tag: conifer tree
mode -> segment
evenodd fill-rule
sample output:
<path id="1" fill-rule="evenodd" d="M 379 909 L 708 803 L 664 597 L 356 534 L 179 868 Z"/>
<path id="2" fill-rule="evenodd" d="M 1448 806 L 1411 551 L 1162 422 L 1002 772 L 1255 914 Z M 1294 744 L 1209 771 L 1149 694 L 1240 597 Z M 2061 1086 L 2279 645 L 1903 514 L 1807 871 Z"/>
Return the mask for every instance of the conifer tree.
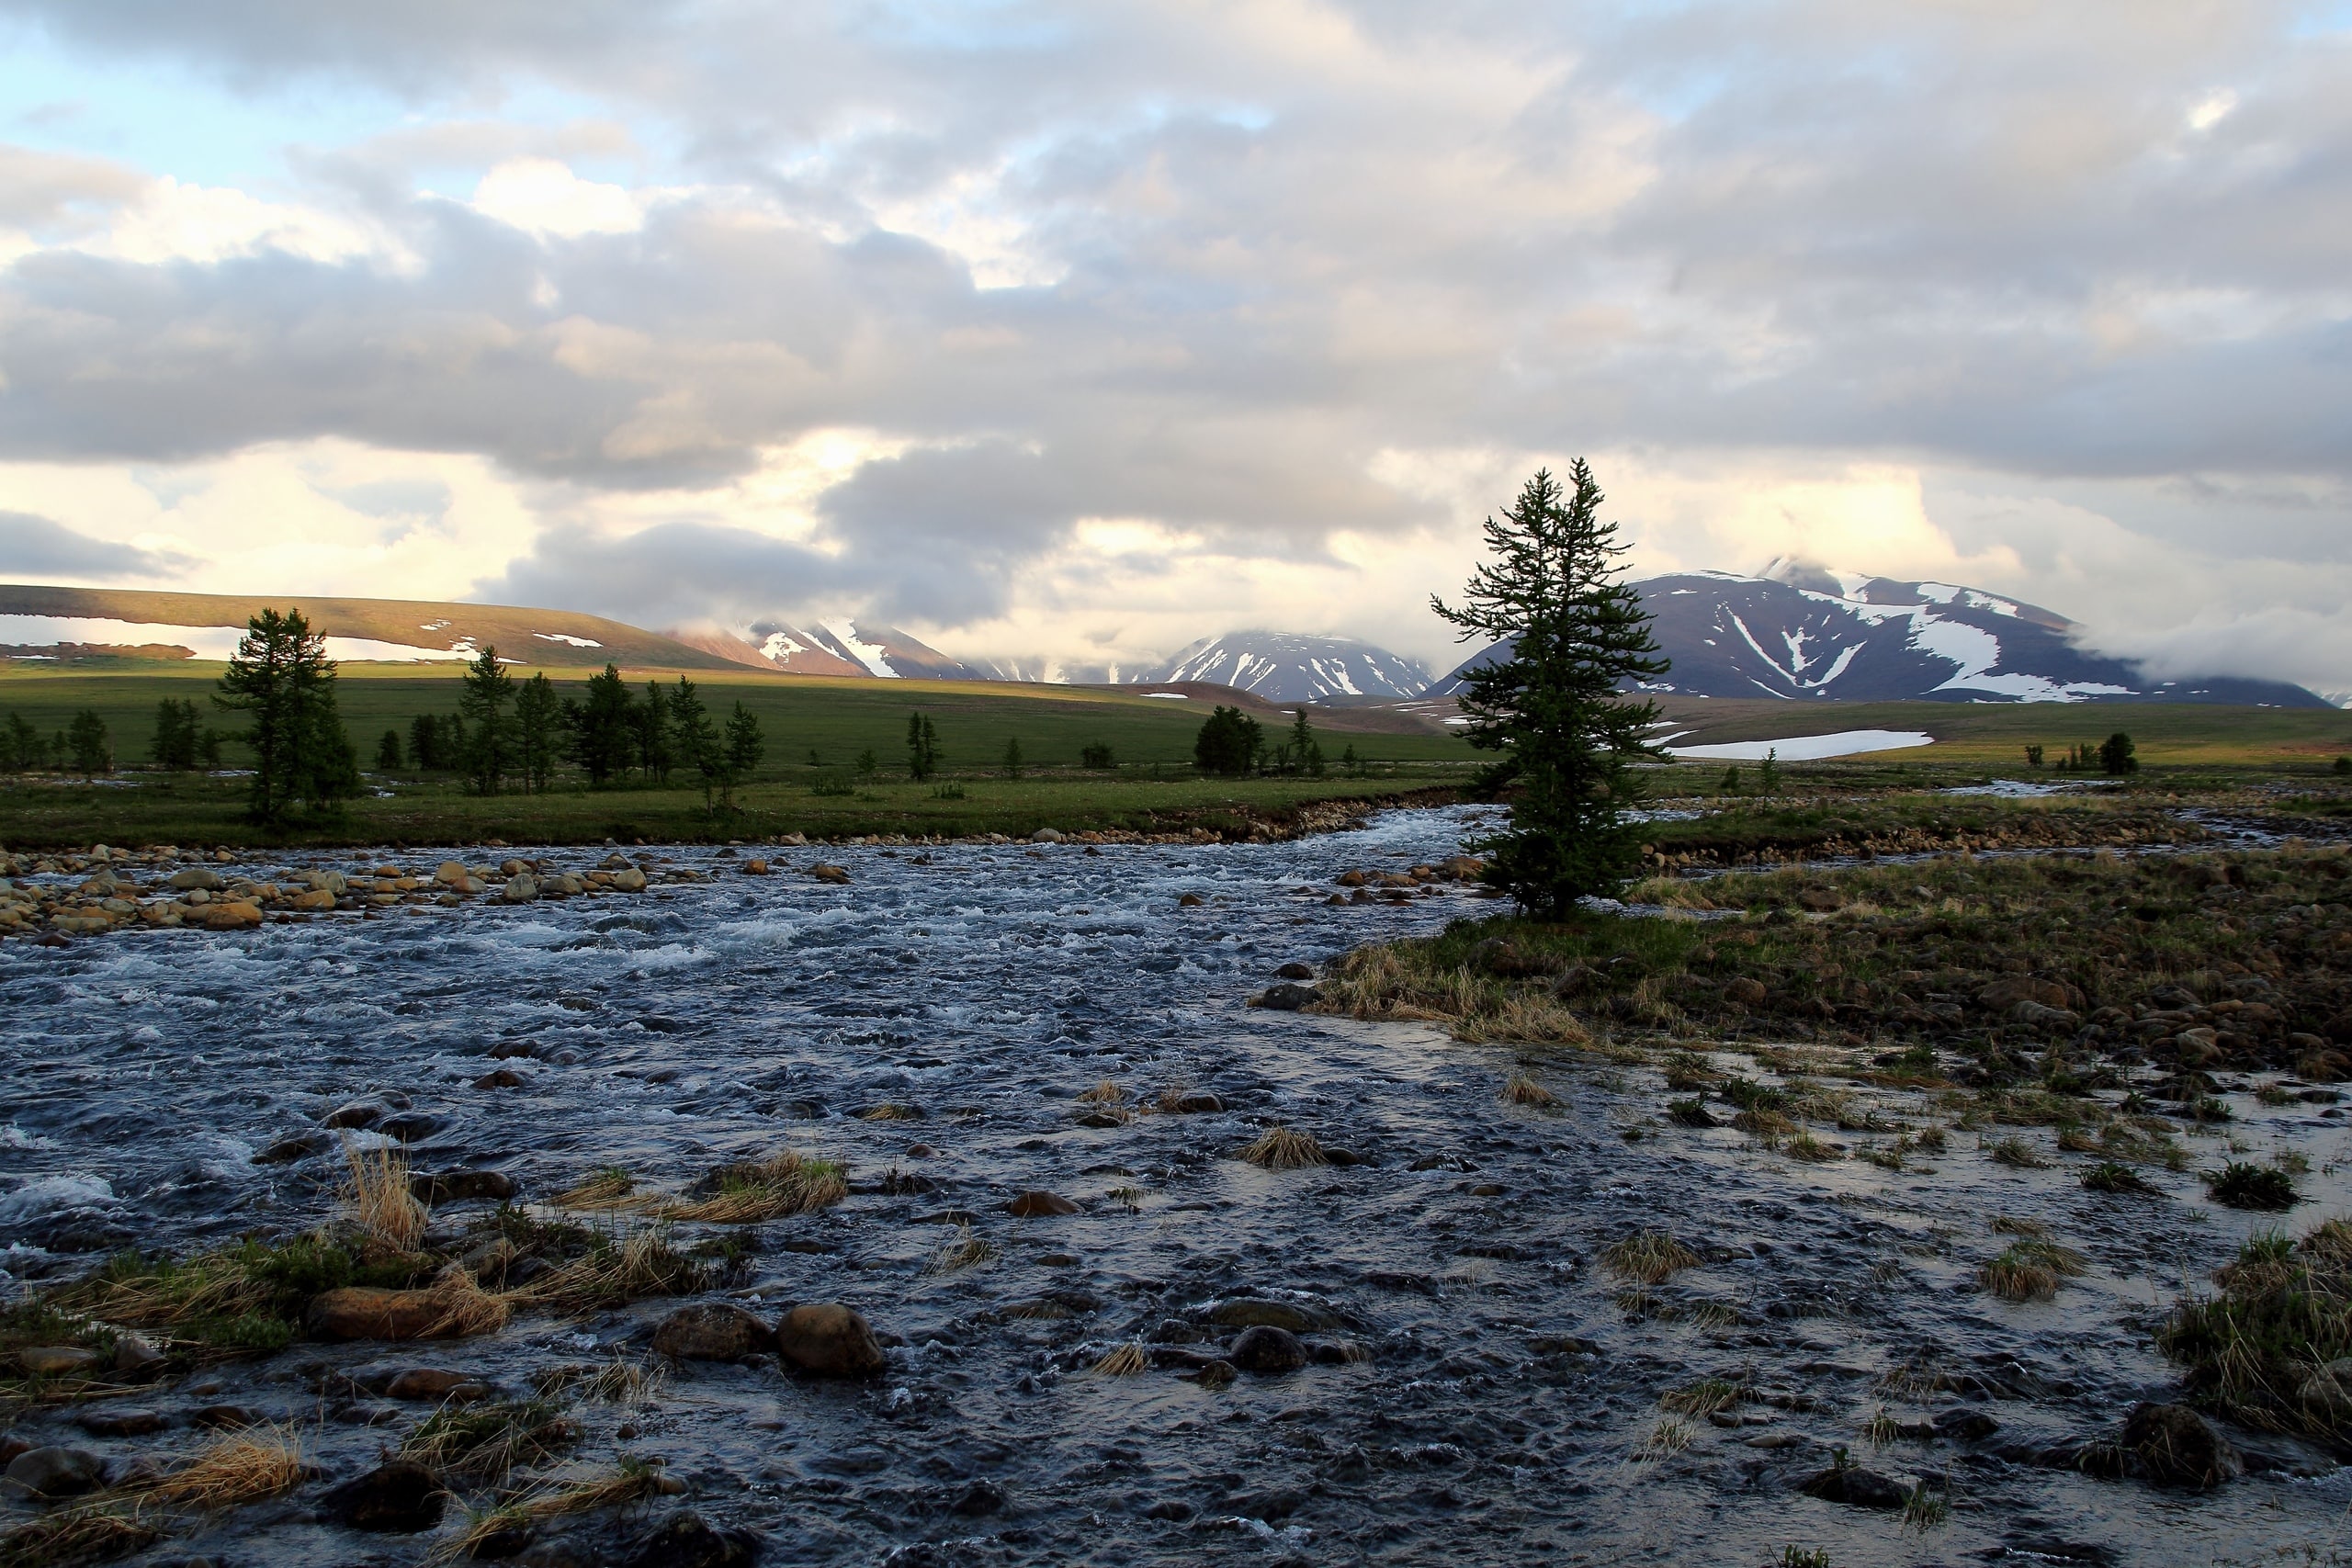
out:
<path id="1" fill-rule="evenodd" d="M 629 766 L 636 749 L 634 699 L 615 665 L 608 663 L 602 672 L 588 679 L 584 702 L 566 702 L 564 712 L 570 757 L 588 773 L 592 785 L 603 785 Z"/>
<path id="2" fill-rule="evenodd" d="M 397 728 L 387 728 L 379 741 L 375 765 L 379 772 L 400 771 L 403 766 L 403 755 L 401 737 Z"/>
<path id="3" fill-rule="evenodd" d="M 159 704 L 153 734 L 150 745 L 150 758 L 158 767 L 175 772 L 192 771 L 198 764 L 200 744 L 198 713 L 192 700 L 164 698 Z"/>
<path id="4" fill-rule="evenodd" d="M 939 751 L 936 732 L 932 720 L 924 714 L 915 713 L 910 718 L 907 741 L 910 776 L 916 783 L 929 779 L 936 770 L 939 762 Z"/>
<path id="5" fill-rule="evenodd" d="M 682 674 L 668 699 L 672 744 L 679 761 L 694 770 L 703 783 L 708 810 L 724 768 L 724 755 L 719 736 L 694 684 Z"/>
<path id="6" fill-rule="evenodd" d="M 74 715 L 66 732 L 67 748 L 74 769 L 86 777 L 113 772 L 113 754 L 107 728 L 99 714 L 93 709 L 82 709 Z"/>
<path id="7" fill-rule="evenodd" d="M 648 680 L 644 701 L 632 714 L 639 766 L 643 777 L 650 783 L 665 784 L 675 761 L 671 739 L 667 700 L 657 682 Z"/>
<path id="8" fill-rule="evenodd" d="M 301 801 L 320 810 L 359 791 L 356 758 L 337 711 L 334 661 L 325 657 L 323 635 L 313 633 L 300 611 L 266 609 L 253 619 L 220 681 L 212 700 L 222 707 L 250 714 L 251 726 L 236 737 L 253 750 L 254 764 L 249 794 L 249 815 L 265 827 L 279 825 Z"/>
<path id="9" fill-rule="evenodd" d="M 481 795 L 498 795 L 507 773 L 515 766 L 516 753 L 514 722 L 507 710 L 514 696 L 514 682 L 496 657 L 494 646 L 485 645 L 465 671 L 459 701 L 459 717 L 469 732 L 464 761 L 470 789 Z"/>
<path id="10" fill-rule="evenodd" d="M 516 689 L 514 702 L 515 754 L 527 793 L 545 793 L 549 786 L 558 759 L 562 732 L 562 709 L 557 692 L 542 671 Z"/>
<path id="11" fill-rule="evenodd" d="M 1488 518 L 1484 532 L 1493 559 L 1476 568 L 1458 610 L 1432 597 L 1434 612 L 1460 627 L 1463 640 L 1481 636 L 1503 640 L 1505 656 L 1464 672 L 1461 700 L 1473 745 L 1504 754 L 1485 774 L 1490 787 L 1512 791 L 1510 827 L 1473 846 L 1489 857 L 1488 876 L 1531 912 L 1559 919 L 1580 897 L 1615 893 L 1631 874 L 1637 846 L 1625 813 L 1641 793 L 1631 762 L 1654 755 L 1641 739 L 1657 716 L 1654 703 L 1620 700 L 1619 686 L 1666 673 L 1637 592 L 1621 581 L 1615 525 L 1600 520 L 1602 491 L 1581 457 L 1569 469 L 1567 487 L 1540 469 L 1499 519 Z"/>
<path id="12" fill-rule="evenodd" d="M 721 806 L 732 808 L 732 787 L 750 779 L 764 754 L 764 739 L 757 718 L 740 699 L 735 702 L 725 728 L 723 741 L 724 771 L 722 777 Z"/>

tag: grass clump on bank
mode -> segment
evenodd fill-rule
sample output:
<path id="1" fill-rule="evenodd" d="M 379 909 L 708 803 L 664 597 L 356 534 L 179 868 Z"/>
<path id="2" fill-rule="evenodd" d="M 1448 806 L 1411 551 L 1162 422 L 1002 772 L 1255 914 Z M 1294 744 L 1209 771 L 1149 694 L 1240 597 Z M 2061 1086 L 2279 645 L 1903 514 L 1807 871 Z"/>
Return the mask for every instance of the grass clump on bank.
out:
<path id="1" fill-rule="evenodd" d="M 321 1235 L 304 1235 L 274 1243 L 254 1238 L 176 1261 L 150 1258 L 137 1253 L 119 1254 L 93 1274 L 48 1295 L 51 1306 L 130 1329 L 157 1331 L 175 1348 L 200 1359 L 275 1352 L 291 1342 L 309 1302 L 321 1292 L 352 1285 L 411 1288 L 438 1267 L 438 1260 L 419 1253 L 368 1260 Z"/>
<path id="2" fill-rule="evenodd" d="M 2285 1212 L 2301 1201 L 2292 1179 L 2284 1169 L 2234 1160 L 2201 1178 L 2212 1201 L 2229 1207 L 2261 1212 Z"/>
<path id="3" fill-rule="evenodd" d="M 1619 1276 L 1645 1286 L 1662 1283 L 1677 1272 L 1695 1266 L 1701 1261 L 1698 1255 L 1662 1231 L 1644 1231 L 1608 1245 L 1600 1254 L 1602 1265 Z"/>
<path id="4" fill-rule="evenodd" d="M 2237 1258 L 2212 1275 L 2219 1293 L 2184 1300 L 2166 1318 L 2156 1335 L 2159 1349 L 2184 1368 L 2191 1399 L 2233 1420 L 2260 1429 L 2310 1435 L 2343 1447 L 2352 1443 L 2352 1223 L 2332 1218 L 2293 1241 L 2282 1231 L 2256 1235 L 2243 1244 Z"/>

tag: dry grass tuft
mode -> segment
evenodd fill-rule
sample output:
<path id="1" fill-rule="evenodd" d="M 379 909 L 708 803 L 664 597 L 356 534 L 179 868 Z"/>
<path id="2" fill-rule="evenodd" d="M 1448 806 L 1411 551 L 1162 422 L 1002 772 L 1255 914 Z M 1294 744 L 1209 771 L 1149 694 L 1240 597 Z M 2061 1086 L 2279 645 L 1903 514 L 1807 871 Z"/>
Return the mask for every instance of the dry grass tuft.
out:
<path id="1" fill-rule="evenodd" d="M 1730 1408 L 1748 1398 L 1749 1390 L 1746 1382 L 1709 1377 L 1668 1392 L 1659 1401 L 1660 1406 L 1670 1413 L 1702 1418 Z"/>
<path id="2" fill-rule="evenodd" d="M 845 1168 L 838 1161 L 808 1158 L 794 1151 L 784 1151 L 765 1160 L 731 1165 L 712 1173 L 713 1193 L 696 1201 L 669 1203 L 656 1212 L 663 1219 L 711 1224 L 749 1224 L 809 1212 L 838 1202 L 847 1194 Z"/>
<path id="3" fill-rule="evenodd" d="M 897 1103 L 885 1103 L 869 1108 L 856 1113 L 860 1119 L 871 1122 L 922 1120 L 924 1114 L 919 1108 Z"/>
<path id="4" fill-rule="evenodd" d="M 1810 1131 L 1803 1131 L 1790 1140 L 1783 1151 L 1792 1157 L 1806 1163 L 1829 1163 L 1846 1158 L 1847 1152 L 1842 1145 L 1816 1138 Z"/>
<path id="5" fill-rule="evenodd" d="M 1148 1359 L 1141 1344 L 1131 1342 L 1121 1346 L 1099 1360 L 1091 1370 L 1094 1374 L 1103 1376 L 1127 1376 L 1142 1372 L 1148 1369 Z"/>
<path id="6" fill-rule="evenodd" d="M 637 1179 L 625 1168 L 617 1166 L 608 1166 L 600 1168 L 590 1177 L 556 1196 L 552 1201 L 558 1206 L 567 1208 L 595 1208 L 618 1207 L 631 1200 L 637 1190 Z"/>
<path id="7" fill-rule="evenodd" d="M 1500 1090 L 1500 1099 L 1507 1103 L 1541 1108 L 1555 1107 L 1558 1102 L 1556 1097 L 1542 1085 L 1522 1072 L 1514 1072 Z"/>
<path id="8" fill-rule="evenodd" d="M 1118 1108 L 1125 1105 L 1128 1099 L 1127 1091 L 1114 1081 L 1106 1079 L 1078 1095 L 1079 1102 L 1091 1106 L 1109 1108 Z"/>
<path id="9" fill-rule="evenodd" d="M 2018 1241 L 1979 1270 L 1980 1285 L 1989 1292 L 2013 1302 L 2042 1301 L 2053 1298 L 2063 1280 L 2081 1274 L 2086 1264 L 2081 1253 L 2045 1239 L 2030 1237 Z"/>
<path id="10" fill-rule="evenodd" d="M 2174 1309 L 2157 1333 L 2158 1348 L 2184 1368 L 2195 1400 L 2235 1420 L 2264 1430 L 2304 1433 L 2344 1446 L 2352 1442 L 2352 1390 L 2335 1369 L 2352 1351 L 2352 1223 L 2331 1218 L 2295 1241 L 2280 1231 L 2263 1232 L 2244 1242 L 2236 1260 L 2213 1273 L 2219 1294 L 2185 1300 Z"/>
<path id="11" fill-rule="evenodd" d="M 411 1194 L 409 1164 L 404 1154 L 388 1145 L 364 1150 L 347 1137 L 343 1140 L 350 1178 L 339 1195 L 343 1207 L 378 1247 L 395 1253 L 415 1252 L 430 1222 L 427 1210 Z"/>
<path id="12" fill-rule="evenodd" d="M 1635 1447 L 1635 1458 L 1640 1461 L 1654 1461 L 1669 1457 L 1690 1448 L 1694 1439 L 1694 1432 L 1688 1423 L 1678 1418 L 1668 1417 L 1658 1422 Z"/>
<path id="13" fill-rule="evenodd" d="M 1604 1266 L 1618 1276 L 1646 1285 L 1660 1284 L 1678 1271 L 1699 1265 L 1700 1258 L 1663 1231 L 1644 1231 L 1604 1247 L 1600 1257 Z"/>
<path id="14" fill-rule="evenodd" d="M 1239 1158 L 1270 1170 L 1283 1170 L 1325 1166 L 1329 1163 L 1319 1144 L 1310 1134 L 1283 1125 L 1271 1128 L 1240 1152 Z"/>
<path id="15" fill-rule="evenodd" d="M 568 1393 L 580 1399 L 593 1403 L 644 1404 L 653 1403 L 666 1379 L 666 1370 L 659 1358 L 641 1362 L 616 1356 L 614 1361 L 602 1365 L 561 1365 L 547 1369 L 535 1376 L 532 1383 L 541 1398 L 553 1398 Z"/>
<path id="16" fill-rule="evenodd" d="M 445 1406 L 423 1422 L 401 1445 L 399 1456 L 447 1475 L 493 1483 L 503 1480 L 514 1468 L 541 1464 L 575 1446 L 582 1438 L 582 1427 L 548 1400 L 537 1399 L 518 1402 L 489 1401 L 460 1406 Z"/>
<path id="17" fill-rule="evenodd" d="M 475 1556 L 477 1550 L 495 1539 L 558 1517 L 624 1506 L 647 1499 L 664 1490 L 660 1469 L 642 1461 L 623 1458 L 611 1472 L 596 1474 L 559 1475 L 490 1511 L 469 1516 L 465 1529 L 438 1543 L 424 1561 L 431 1564 Z"/>
<path id="18" fill-rule="evenodd" d="M 1997 1163 L 2019 1168 L 2039 1168 L 2048 1167 L 2052 1162 L 2023 1138 L 2011 1134 L 1984 1146 L 1984 1152 Z"/>
<path id="19" fill-rule="evenodd" d="M 147 1521 L 134 1506 L 120 1503 L 90 1503 L 61 1509 L 0 1533 L 0 1568 L 47 1568 L 54 1564 L 101 1561 L 134 1552 L 161 1538 L 162 1530 Z"/>
<path id="20" fill-rule="evenodd" d="M 976 1234 L 969 1224 L 958 1225 L 956 1233 L 941 1244 L 924 1266 L 922 1272 L 925 1276 L 944 1276 L 991 1262 L 1000 1256 L 1000 1249 L 986 1238 Z"/>
<path id="21" fill-rule="evenodd" d="M 299 1434 L 291 1425 L 250 1427 L 201 1450 L 190 1463 L 142 1487 L 143 1495 L 167 1505 L 214 1513 L 294 1491 L 306 1478 Z"/>
<path id="22" fill-rule="evenodd" d="M 609 1308 L 647 1297 L 688 1294 L 702 1288 L 708 1272 L 707 1265 L 671 1247 L 665 1227 L 659 1224 L 641 1227 L 617 1241 L 607 1235 L 589 1253 L 544 1273 L 503 1298 L 505 1302 L 566 1314 Z"/>

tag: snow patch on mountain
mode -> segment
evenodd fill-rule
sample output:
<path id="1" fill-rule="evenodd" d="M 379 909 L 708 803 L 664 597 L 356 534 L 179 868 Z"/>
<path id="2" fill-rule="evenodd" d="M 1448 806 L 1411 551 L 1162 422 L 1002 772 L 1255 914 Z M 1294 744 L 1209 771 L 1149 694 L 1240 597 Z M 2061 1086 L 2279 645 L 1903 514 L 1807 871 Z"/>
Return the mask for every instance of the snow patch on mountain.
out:
<path id="1" fill-rule="evenodd" d="M 1427 671 L 1415 661 L 1378 647 L 1351 639 L 1248 629 L 1194 642 L 1155 671 L 1136 673 L 1129 679 L 1148 682 L 1205 682 L 1232 686 L 1273 702 L 1306 702 L 1342 697 L 1411 697 L 1428 685 Z"/>

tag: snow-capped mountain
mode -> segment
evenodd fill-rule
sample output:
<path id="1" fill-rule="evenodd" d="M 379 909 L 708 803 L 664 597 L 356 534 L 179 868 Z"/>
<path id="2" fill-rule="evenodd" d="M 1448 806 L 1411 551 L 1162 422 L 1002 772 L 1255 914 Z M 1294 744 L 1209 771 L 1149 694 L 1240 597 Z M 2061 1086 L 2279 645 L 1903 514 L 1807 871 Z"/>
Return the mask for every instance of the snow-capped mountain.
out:
<path id="1" fill-rule="evenodd" d="M 1862 701 L 2057 702 L 2166 701 L 2327 706 L 2324 698 L 2289 683 L 2227 677 L 2178 681 L 2154 680 L 2131 661 L 2090 652 L 2075 644 L 2077 625 L 2048 610 L 2007 597 L 1958 585 L 1894 581 L 1782 558 L 1758 578 L 1710 571 L 1672 574 L 1636 582 L 1672 670 L 1647 689 L 1691 695 Z M 1458 690 L 1460 672 L 1495 657 L 1491 647 L 1430 688 L 1432 695 Z"/>
<path id="2" fill-rule="evenodd" d="M 695 649 L 752 667 L 780 670 L 797 674 L 885 678 L 983 679 L 989 677 L 895 628 L 842 619 L 799 626 L 771 621 L 753 622 L 746 636 L 726 631 L 673 630 L 667 635 Z"/>
<path id="3" fill-rule="evenodd" d="M 1138 667 L 1095 663 L 1073 663 L 1051 657 L 1029 656 L 1008 656 L 975 659 L 967 661 L 982 679 L 1007 682 L 1084 685 L 1118 683 L 1140 678 L 1142 671 Z"/>
<path id="4" fill-rule="evenodd" d="M 1232 686 L 1273 702 L 1304 702 L 1340 696 L 1412 697 L 1428 685 L 1428 672 L 1418 662 L 1372 645 L 1351 639 L 1250 630 L 1227 634 L 1193 643 L 1159 669 L 1128 676 L 1129 681 L 1214 682 Z"/>

